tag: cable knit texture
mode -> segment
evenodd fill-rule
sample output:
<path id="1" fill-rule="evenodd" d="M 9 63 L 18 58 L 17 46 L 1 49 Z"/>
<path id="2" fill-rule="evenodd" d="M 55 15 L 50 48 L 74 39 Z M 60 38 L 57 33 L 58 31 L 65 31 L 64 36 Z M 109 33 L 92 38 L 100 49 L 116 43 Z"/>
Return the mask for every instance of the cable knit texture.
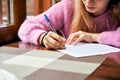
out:
<path id="1" fill-rule="evenodd" d="M 18 35 L 21 40 L 26 43 L 30 43 L 34 44 L 39 45 L 38 40 L 39 37 L 41 33 L 50 31 L 51 30 L 49 25 L 46 21 L 44 17 L 44 14 L 46 14 L 50 19 L 54 26 L 56 30 L 62 30 L 62 31 L 67 39 L 68 35 L 72 19 L 73 19 L 74 11 L 74 4 L 73 0 L 61 0 L 63 1 L 59 2 L 51 7 L 49 9 L 35 17 L 31 19 L 26 19 L 22 25 L 21 24 L 20 28 L 18 32 Z M 99 39 L 99 41 L 98 42 L 102 44 L 112 45 L 113 46 L 120 47 L 120 30 L 119 25 L 120 27 L 120 21 L 119 24 L 110 13 L 109 9 L 108 11 L 107 11 L 101 15 L 92 19 L 94 24 L 98 25 L 97 26 L 96 32 L 101 33 Z M 110 31 L 108 31 L 106 24 L 106 20 L 109 19 Z"/>
<path id="2" fill-rule="evenodd" d="M 72 19 L 73 9 L 74 4 L 73 4 L 72 0 L 62 0 L 62 1 L 54 5 L 49 9 L 41 14 L 31 19 L 29 19 L 25 20 L 23 24 L 21 26 L 18 33 L 20 39 L 24 42 L 36 44 L 38 45 L 38 42 L 37 41 L 41 33 L 48 31 L 50 31 L 51 30 L 49 25 L 46 21 L 44 17 L 44 13 L 45 14 L 49 17 L 55 28 L 57 30 L 61 29 L 67 38 L 68 35 L 69 27 Z"/>

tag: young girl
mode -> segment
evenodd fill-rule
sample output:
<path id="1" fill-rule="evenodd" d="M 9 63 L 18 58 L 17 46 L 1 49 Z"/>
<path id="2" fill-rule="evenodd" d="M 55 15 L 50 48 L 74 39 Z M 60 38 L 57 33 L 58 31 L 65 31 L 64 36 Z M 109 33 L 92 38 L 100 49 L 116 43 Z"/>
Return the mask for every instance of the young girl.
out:
<path id="1" fill-rule="evenodd" d="M 81 41 L 92 42 L 97 42 L 103 44 L 111 45 L 113 46 L 120 47 L 120 35 L 119 37 L 120 31 L 120 27 L 119 29 L 120 23 L 120 0 L 77 0 L 62 0 L 62 1 L 54 5 L 49 9 L 41 14 L 31 19 L 26 20 L 21 26 L 18 33 L 19 37 L 23 42 L 30 43 L 38 45 L 44 45 L 46 48 L 51 49 L 55 49 L 64 48 L 64 46 L 66 43 L 75 45 L 79 42 Z M 49 18 L 54 26 L 56 30 L 61 30 L 65 37 L 63 37 L 51 31 L 50 25 L 46 22 L 44 15 L 45 13 Z"/>
<path id="2" fill-rule="evenodd" d="M 118 28 L 120 25 L 120 0 L 114 0 L 116 1 L 110 0 L 75 0 L 75 14 L 71 28 L 71 33 L 74 33 L 70 35 L 67 41 L 68 45 L 69 44 L 72 42 L 74 45 L 83 40 L 83 41 L 90 42 L 98 42 L 104 44 L 106 44 L 118 47 L 120 46 L 120 38 L 119 34 L 120 32 L 120 28 Z"/>

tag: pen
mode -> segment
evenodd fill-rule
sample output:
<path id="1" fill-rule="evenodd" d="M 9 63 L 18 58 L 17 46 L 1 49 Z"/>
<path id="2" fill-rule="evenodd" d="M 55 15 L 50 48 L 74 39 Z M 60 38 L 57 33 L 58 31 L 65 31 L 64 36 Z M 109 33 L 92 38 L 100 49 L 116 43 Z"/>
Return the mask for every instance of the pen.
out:
<path id="1" fill-rule="evenodd" d="M 46 14 L 44 14 L 45 20 L 49 23 L 50 27 L 53 32 L 57 33 L 52 23 L 49 18 L 48 18 Z"/>

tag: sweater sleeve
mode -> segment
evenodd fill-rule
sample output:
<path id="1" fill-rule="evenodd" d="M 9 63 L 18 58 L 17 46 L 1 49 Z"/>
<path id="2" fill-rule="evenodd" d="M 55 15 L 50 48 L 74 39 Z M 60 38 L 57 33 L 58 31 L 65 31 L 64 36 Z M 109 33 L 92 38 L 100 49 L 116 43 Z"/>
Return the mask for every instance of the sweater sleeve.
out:
<path id="1" fill-rule="evenodd" d="M 119 27 L 114 31 L 109 31 L 103 32 L 100 34 L 99 41 L 98 42 L 102 44 L 105 44 L 117 47 L 120 47 L 120 27 Z"/>
<path id="2" fill-rule="evenodd" d="M 51 30 L 49 25 L 46 21 L 44 17 L 44 13 L 45 14 L 49 17 L 55 28 L 57 30 L 64 25 L 64 18 L 66 10 L 65 8 L 69 6 L 69 8 L 73 7 L 72 5 L 71 7 L 72 1 L 73 0 L 61 0 L 63 1 L 59 2 L 51 7 L 49 9 L 42 13 L 37 16 L 33 17 L 35 18 L 30 19 L 26 19 L 20 27 L 19 31 L 18 32 L 18 36 L 22 41 L 26 43 L 30 43 L 38 45 L 39 44 L 38 41 L 39 37 L 41 33 L 50 31 Z"/>

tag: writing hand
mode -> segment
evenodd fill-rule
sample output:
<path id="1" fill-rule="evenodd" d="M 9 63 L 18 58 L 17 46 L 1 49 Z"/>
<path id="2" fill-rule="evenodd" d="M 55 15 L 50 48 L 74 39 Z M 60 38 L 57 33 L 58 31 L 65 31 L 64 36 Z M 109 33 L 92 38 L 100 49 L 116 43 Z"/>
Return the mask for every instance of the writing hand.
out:
<path id="1" fill-rule="evenodd" d="M 43 43 L 46 48 L 51 49 L 58 49 L 65 48 L 66 39 L 54 32 L 51 31 L 49 32 L 48 33 L 44 38 Z"/>
<path id="2" fill-rule="evenodd" d="M 66 42 L 67 44 L 71 44 L 75 45 L 81 41 L 92 42 L 97 42 L 98 40 L 99 34 L 97 33 L 90 33 L 82 31 L 77 31 L 79 32 L 72 33 L 68 38 Z"/>

